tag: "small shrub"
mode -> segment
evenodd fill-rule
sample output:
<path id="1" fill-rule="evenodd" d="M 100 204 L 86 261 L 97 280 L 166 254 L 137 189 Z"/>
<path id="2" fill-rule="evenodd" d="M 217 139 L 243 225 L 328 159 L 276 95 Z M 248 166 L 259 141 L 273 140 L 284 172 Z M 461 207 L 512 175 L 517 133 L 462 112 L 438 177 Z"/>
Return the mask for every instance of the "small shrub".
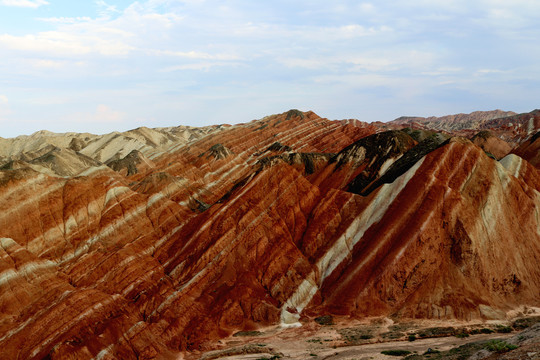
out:
<path id="1" fill-rule="evenodd" d="M 469 337 L 469 334 L 464 332 L 465 333 L 459 333 L 455 335 L 455 337 L 460 338 L 464 338 Z"/>
<path id="2" fill-rule="evenodd" d="M 500 352 L 505 352 L 516 349 L 518 346 L 511 344 L 508 343 L 504 341 L 498 340 L 492 340 L 487 343 L 485 348 L 490 351 L 497 352 L 502 353 Z"/>
<path id="3" fill-rule="evenodd" d="M 416 335 L 412 334 L 408 336 L 408 341 L 409 341 L 411 342 L 416 340 Z"/>
<path id="4" fill-rule="evenodd" d="M 233 337 L 237 337 L 254 336 L 259 336 L 263 334 L 259 331 L 255 331 L 251 330 L 252 331 L 240 331 L 233 334 Z"/>
<path id="5" fill-rule="evenodd" d="M 381 352 L 382 354 L 392 356 L 404 356 L 409 354 L 412 352 L 405 350 L 386 350 Z"/>
<path id="6" fill-rule="evenodd" d="M 537 317 L 531 317 L 516 319 L 512 325 L 513 328 L 517 330 L 522 330 L 531 326 L 538 322 L 540 322 L 540 316 L 535 316 Z"/>
<path id="7" fill-rule="evenodd" d="M 480 333 L 485 334 L 489 334 L 495 332 L 491 329 L 487 328 L 482 328 L 481 330 L 480 328 Z"/>
<path id="8" fill-rule="evenodd" d="M 365 340 L 367 340 L 373 338 L 373 335 L 368 334 L 364 334 L 360 336 L 360 339 Z"/>
<path id="9" fill-rule="evenodd" d="M 321 316 L 314 319 L 314 321 L 321 325 L 334 325 L 333 318 L 331 315 L 323 315 L 325 316 Z"/>
<path id="10" fill-rule="evenodd" d="M 503 326 L 499 325 L 498 327 L 497 325 L 496 332 L 499 333 L 508 333 L 512 332 L 512 328 L 508 326 Z"/>
<path id="11" fill-rule="evenodd" d="M 451 336 L 455 334 L 456 330 L 455 328 L 451 327 L 433 327 L 435 328 L 430 328 L 422 329 L 418 334 L 419 337 L 423 338 L 440 337 Z"/>
<path id="12" fill-rule="evenodd" d="M 385 339 L 390 339 L 392 340 L 401 338 L 406 335 L 405 334 L 401 332 L 397 331 L 389 331 L 391 332 L 386 332 L 380 335 Z"/>

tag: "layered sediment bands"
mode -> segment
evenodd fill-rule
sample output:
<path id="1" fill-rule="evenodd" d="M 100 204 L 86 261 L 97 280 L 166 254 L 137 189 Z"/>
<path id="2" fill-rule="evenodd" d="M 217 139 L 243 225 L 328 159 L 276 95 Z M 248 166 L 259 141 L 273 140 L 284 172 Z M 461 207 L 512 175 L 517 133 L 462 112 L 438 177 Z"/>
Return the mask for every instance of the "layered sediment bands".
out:
<path id="1" fill-rule="evenodd" d="M 379 217 L 369 226 L 364 225 L 360 242 L 350 244 L 351 254 L 347 265 L 330 276 L 320 289 L 324 306 L 333 312 L 378 315 L 393 313 L 408 317 L 439 317 L 468 319 L 486 316 L 479 304 L 498 309 L 508 309 L 520 303 L 534 302 L 539 283 L 539 269 L 527 265 L 538 260 L 539 249 L 537 216 L 538 206 L 538 193 L 514 177 L 500 164 L 487 157 L 481 150 L 464 141 L 454 140 L 431 153 L 392 184 L 385 185 L 365 199 L 365 212 L 373 202 L 385 202 L 366 214 L 359 214 L 361 218 Z M 396 195 L 395 186 L 403 187 Z M 387 211 L 380 213 L 385 206 Z M 528 224 L 522 227 L 521 222 Z"/>
<path id="2" fill-rule="evenodd" d="M 416 147 L 417 142 L 404 132 L 400 131 L 387 131 L 365 137 L 344 148 L 344 149 L 330 158 L 326 167 L 317 170 L 315 175 L 308 177 L 314 184 L 318 186 L 324 191 L 331 189 L 340 189 L 347 190 L 351 192 L 359 193 L 366 188 L 369 184 L 378 179 L 406 152 Z"/>
<path id="3" fill-rule="evenodd" d="M 469 138 L 473 138 L 479 131 L 488 131 L 501 140 L 509 144 L 510 147 L 514 147 L 520 144 L 540 129 L 540 110 L 534 110 L 528 113 L 517 114 L 512 112 L 507 112 L 499 110 L 493 111 L 479 111 L 468 114 L 459 114 L 440 117 L 431 117 L 427 118 L 417 117 L 402 117 L 388 123 L 380 126 L 386 129 L 399 129 L 405 127 L 413 128 L 413 131 L 430 131 L 445 132 L 454 136 L 461 136 Z M 507 147 L 499 141 L 489 140 L 486 145 L 492 148 L 496 148 L 504 152 Z M 500 157 L 505 156 L 501 153 Z"/>
<path id="4" fill-rule="evenodd" d="M 527 140 L 525 141 L 518 147 L 511 152 L 515 154 L 526 160 L 538 169 L 540 169 L 540 132 L 538 132 L 532 136 Z"/>
<path id="5" fill-rule="evenodd" d="M 491 121 L 496 121 L 500 119 L 517 115 L 516 113 L 509 111 L 493 110 L 495 111 L 476 111 L 469 114 L 458 114 L 439 117 L 430 117 L 426 118 L 422 117 L 399 117 L 390 123 L 402 125 L 420 124 L 430 129 L 439 130 L 453 131 L 465 129 L 478 129 L 483 125 Z"/>
<path id="6" fill-rule="evenodd" d="M 485 152 L 494 156 L 497 160 L 501 159 L 509 153 L 512 149 L 510 145 L 504 141 L 498 138 L 492 133 L 489 131 L 484 130 L 476 134 L 471 140 L 475 144 L 482 148 Z"/>
<path id="7" fill-rule="evenodd" d="M 469 140 L 426 132 L 380 131 L 380 127 L 350 120 L 330 121 L 310 112 L 292 111 L 245 124 L 215 127 L 208 130 L 144 129 L 97 138 L 88 135 L 63 139 L 44 133 L 41 138 L 53 137 L 59 152 L 32 137 L 35 147 L 13 140 L 26 154 L 55 155 L 33 163 L 35 158 L 14 161 L 0 171 L 0 346 L 6 359 L 148 359 L 178 356 L 179 352 L 213 348 L 216 340 L 237 331 L 255 329 L 264 325 L 299 326 L 311 316 L 332 313 L 358 318 L 377 315 L 418 318 L 486 319 L 499 316 L 519 305 L 539 306 L 540 261 L 540 178 L 535 167 L 513 153 L 498 162 Z M 100 153 L 90 163 L 79 166 L 87 148 Z M 8 156 L 17 157 L 15 150 L 3 149 Z"/>

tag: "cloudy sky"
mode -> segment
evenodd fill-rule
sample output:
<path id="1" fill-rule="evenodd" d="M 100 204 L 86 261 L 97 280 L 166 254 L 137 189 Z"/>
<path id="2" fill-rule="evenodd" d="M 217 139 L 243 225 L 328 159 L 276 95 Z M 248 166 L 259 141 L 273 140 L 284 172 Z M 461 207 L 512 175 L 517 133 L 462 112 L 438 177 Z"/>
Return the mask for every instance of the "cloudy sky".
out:
<path id="1" fill-rule="evenodd" d="M 402 115 L 427 116 L 496 109 L 524 112 L 540 107 L 540 2 L 536 0 L 403 0 L 366 2 L 341 0 L 280 0 L 264 1 L 242 0 L 99 0 L 91 1 L 55 0 L 0 0 L 0 137 L 10 137 L 45 129 L 57 132 L 82 131 L 101 133 L 144 126 L 201 125 L 245 122 L 293 108 L 312 111 L 331 119 L 355 118 L 366 121 L 388 121 Z"/>

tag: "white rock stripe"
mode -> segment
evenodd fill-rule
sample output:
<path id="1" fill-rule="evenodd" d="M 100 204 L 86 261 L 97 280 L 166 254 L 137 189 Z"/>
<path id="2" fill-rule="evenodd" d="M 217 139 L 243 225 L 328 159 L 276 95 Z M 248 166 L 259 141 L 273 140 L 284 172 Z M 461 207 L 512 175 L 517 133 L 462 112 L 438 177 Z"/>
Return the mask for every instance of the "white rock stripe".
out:
<path id="1" fill-rule="evenodd" d="M 243 234 L 259 222 L 262 217 L 271 209 L 272 209 L 279 199 L 288 193 L 292 189 L 296 182 L 297 181 L 291 181 L 286 188 L 278 194 L 271 204 L 254 219 L 242 229 L 242 231 L 236 235 L 232 241 L 228 241 L 226 246 L 217 254 L 212 259 L 208 264 L 190 279 L 187 283 L 183 285 L 169 296 L 154 312 L 160 312 L 166 306 L 173 302 L 182 292 L 193 284 L 206 273 L 211 266 L 209 266 L 219 260 L 223 254 L 227 254 L 235 247 L 237 242 L 241 239 Z M 225 207 L 218 212 L 221 213 L 228 207 L 233 205 L 236 201 L 240 200 L 245 193 L 259 183 L 262 177 L 258 177 L 255 181 L 250 182 L 248 186 L 230 202 L 228 206 L 223 206 Z M 190 242 L 196 240 L 197 236 L 196 235 L 191 238 Z M 209 222 L 203 226 L 208 226 Z M 176 267 L 171 272 L 171 273 L 175 271 Z M 182 263 L 177 266 L 177 267 L 182 265 Z M 217 218 L 220 215 L 216 215 Z"/>
<path id="2" fill-rule="evenodd" d="M 522 158 L 514 154 L 509 154 L 499 161 L 500 164 L 513 176 L 517 178 L 519 178 L 520 173 L 523 162 Z"/>
<path id="3" fill-rule="evenodd" d="M 29 324 L 35 322 L 35 320 L 51 310 L 55 306 L 62 301 L 67 297 L 75 291 L 66 291 L 61 295 L 57 298 L 55 302 L 50 304 L 49 306 L 41 310 L 28 319 L 17 327 L 13 329 L 8 332 L 2 337 L 0 337 L 0 343 L 7 339 L 11 338 L 14 335 L 21 331 Z"/>
<path id="4" fill-rule="evenodd" d="M 305 279 L 289 299 L 285 303 L 282 308 L 281 317 L 283 326 L 293 326 L 298 325 L 297 321 L 300 316 L 295 316 L 286 309 L 291 308 L 295 309 L 300 313 L 309 302 L 327 277 L 336 269 L 341 262 L 350 256 L 353 248 L 358 243 L 365 233 L 372 225 L 380 220 L 386 212 L 389 207 L 414 175 L 423 162 L 425 158 L 423 158 L 410 169 L 391 184 L 384 184 L 377 193 L 373 200 L 351 224 L 345 232 L 336 240 L 332 246 L 316 264 L 317 269 L 321 277 L 319 285 L 315 280 L 316 274 L 312 273 Z M 371 258 L 369 255 L 360 265 L 358 269 L 367 263 Z M 383 245 L 381 242 L 376 250 L 371 253 L 371 257 Z"/>
<path id="5" fill-rule="evenodd" d="M 72 327 L 83 319 L 91 315 L 98 310 L 108 304 L 116 300 L 121 297 L 118 295 L 112 295 L 111 297 L 106 299 L 103 303 L 101 302 L 97 303 L 93 306 L 77 316 L 76 318 L 72 319 L 69 323 L 58 329 L 51 334 L 42 341 L 41 344 L 34 348 L 34 349 L 30 355 L 30 357 L 34 357 L 45 347 L 51 342 L 58 336 L 65 333 Z"/>

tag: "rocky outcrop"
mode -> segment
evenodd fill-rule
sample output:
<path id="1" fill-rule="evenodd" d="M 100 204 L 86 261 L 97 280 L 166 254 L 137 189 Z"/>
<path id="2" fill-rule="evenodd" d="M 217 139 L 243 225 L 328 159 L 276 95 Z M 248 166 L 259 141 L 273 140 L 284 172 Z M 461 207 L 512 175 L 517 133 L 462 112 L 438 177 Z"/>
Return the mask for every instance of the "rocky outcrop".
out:
<path id="1" fill-rule="evenodd" d="M 100 166 L 101 163 L 89 157 L 75 151 L 68 149 L 54 148 L 54 149 L 43 155 L 28 162 L 31 164 L 40 166 L 51 170 L 55 174 L 61 176 L 74 176 L 91 167 Z"/>
<path id="2" fill-rule="evenodd" d="M 155 166 L 151 160 L 144 156 L 141 152 L 137 150 L 133 150 L 127 155 L 123 158 L 118 160 L 112 160 L 105 164 L 115 171 L 119 172 L 125 176 L 130 176 L 136 174 L 140 172 L 146 172 L 154 168 Z"/>
<path id="3" fill-rule="evenodd" d="M 403 131 L 381 132 L 378 127 L 354 121 L 330 121 L 310 112 L 291 111 L 244 124 L 217 127 L 201 136 L 170 129 L 138 129 L 127 135 L 114 134 L 97 140 L 88 139 L 79 154 L 94 148 L 100 159 L 114 159 L 106 164 L 89 164 L 74 176 L 49 173 L 31 168 L 55 162 L 16 161 L 0 170 L 0 345 L 3 357 L 27 359 L 145 359 L 179 357 L 181 352 L 214 348 L 218 339 L 237 332 L 274 324 L 297 327 L 310 318 L 347 314 L 352 319 L 370 316 L 472 320 L 499 317 L 520 306 L 539 306 L 540 261 L 540 178 L 534 166 L 513 153 L 497 162 L 469 140 L 430 133 L 415 139 Z"/>
<path id="4" fill-rule="evenodd" d="M 202 157 L 205 156 L 207 160 L 211 157 L 215 159 L 215 160 L 219 160 L 227 158 L 228 156 L 233 154 L 231 150 L 219 143 L 214 145 L 213 145 L 209 150 L 198 156 Z"/>

